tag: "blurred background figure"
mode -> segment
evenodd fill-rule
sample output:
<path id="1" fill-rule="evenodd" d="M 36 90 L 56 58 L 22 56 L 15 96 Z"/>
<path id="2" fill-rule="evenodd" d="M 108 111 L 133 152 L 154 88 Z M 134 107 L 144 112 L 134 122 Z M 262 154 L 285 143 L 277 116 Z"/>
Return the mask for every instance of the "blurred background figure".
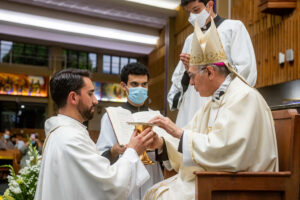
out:
<path id="1" fill-rule="evenodd" d="M 10 130 L 6 129 L 5 130 L 3 136 L 1 137 L 0 144 L 0 149 L 3 150 L 10 149 L 14 149 L 15 147 L 10 138 L 11 132 L 10 134 Z"/>
<path id="2" fill-rule="evenodd" d="M 26 166 L 26 161 L 29 160 L 30 156 L 28 153 L 29 151 L 29 142 L 31 143 L 33 147 L 37 147 L 36 148 L 39 152 L 41 155 L 42 151 L 42 143 L 38 138 L 38 134 L 36 133 L 32 133 L 31 135 L 30 133 L 29 141 L 25 143 L 25 147 L 24 145 L 20 150 L 23 156 L 20 163 L 21 167 L 22 168 Z"/>
<path id="3" fill-rule="evenodd" d="M 11 141 L 16 149 L 20 150 L 24 148 L 25 146 L 26 148 L 25 143 L 22 139 L 18 138 L 16 134 L 13 134 L 10 138 Z"/>

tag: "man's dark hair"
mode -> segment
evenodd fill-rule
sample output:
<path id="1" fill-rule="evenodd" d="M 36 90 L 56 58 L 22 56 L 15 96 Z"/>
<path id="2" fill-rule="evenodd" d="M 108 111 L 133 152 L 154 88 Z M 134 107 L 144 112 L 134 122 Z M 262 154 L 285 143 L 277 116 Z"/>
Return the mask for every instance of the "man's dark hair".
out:
<path id="1" fill-rule="evenodd" d="M 187 5 L 191 2 L 198 1 L 196 0 L 181 0 L 181 6 L 183 7 Z M 200 2 L 204 3 L 204 5 L 208 5 L 206 4 L 211 0 L 197 0 Z"/>
<path id="2" fill-rule="evenodd" d="M 126 65 L 125 65 L 122 70 L 121 73 L 121 81 L 127 84 L 129 75 L 131 74 L 134 75 L 147 75 L 148 81 L 150 77 L 148 69 L 146 66 L 140 63 L 130 63 Z"/>
<path id="3" fill-rule="evenodd" d="M 90 73 L 88 70 L 74 69 L 64 69 L 54 74 L 50 81 L 50 91 L 52 98 L 56 105 L 60 108 L 64 107 L 66 104 L 67 98 L 70 92 L 73 91 L 79 94 L 80 94 L 80 90 L 84 85 L 83 77 L 91 78 L 90 77 Z"/>

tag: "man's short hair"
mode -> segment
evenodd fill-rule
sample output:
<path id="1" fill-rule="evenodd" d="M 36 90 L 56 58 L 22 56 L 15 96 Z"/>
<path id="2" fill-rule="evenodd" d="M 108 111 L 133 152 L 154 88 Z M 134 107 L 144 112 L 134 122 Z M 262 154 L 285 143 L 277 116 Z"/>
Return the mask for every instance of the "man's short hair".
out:
<path id="1" fill-rule="evenodd" d="M 150 77 L 148 69 L 146 66 L 140 63 L 130 63 L 126 65 L 122 68 L 121 75 L 121 81 L 127 84 L 129 75 L 147 75 L 148 81 Z"/>
<path id="2" fill-rule="evenodd" d="M 183 7 L 187 5 L 191 2 L 198 1 L 204 3 L 204 5 L 208 5 L 206 4 L 211 0 L 181 0 L 181 6 Z"/>
<path id="3" fill-rule="evenodd" d="M 90 73 L 88 70 L 74 69 L 64 69 L 54 74 L 50 81 L 50 92 L 53 100 L 59 109 L 65 106 L 67 101 L 68 96 L 71 91 L 73 91 L 79 94 L 80 94 L 80 90 L 84 85 L 83 77 L 91 78 L 90 77 Z"/>

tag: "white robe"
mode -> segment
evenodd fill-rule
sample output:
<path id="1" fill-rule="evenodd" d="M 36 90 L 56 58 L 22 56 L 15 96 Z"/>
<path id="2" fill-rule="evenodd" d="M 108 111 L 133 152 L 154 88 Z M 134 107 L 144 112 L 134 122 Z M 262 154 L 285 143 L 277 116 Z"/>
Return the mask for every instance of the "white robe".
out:
<path id="1" fill-rule="evenodd" d="M 238 73 L 242 75 L 248 83 L 252 86 L 256 84 L 257 74 L 256 61 L 251 39 L 245 27 L 242 22 L 238 20 L 234 20 L 226 19 L 219 25 L 217 29 L 219 33 L 221 41 L 225 50 L 229 63 L 237 68 Z M 182 78 L 185 71 L 185 67 L 180 60 L 172 76 L 172 85 L 168 94 L 168 100 L 171 110 L 173 106 L 173 102 L 175 95 L 179 92 L 181 93 L 179 99 L 177 107 L 179 111 L 177 116 L 176 123 L 179 127 L 183 128 L 193 117 L 198 110 L 205 105 L 205 103 L 211 98 L 200 97 L 199 93 L 195 90 L 193 86 L 189 85 L 187 90 L 183 95 L 183 89 L 181 83 Z M 193 37 L 193 33 L 186 38 L 182 52 L 190 54 L 191 50 L 191 44 Z"/>
<path id="2" fill-rule="evenodd" d="M 101 128 L 99 137 L 97 141 L 97 147 L 100 153 L 101 154 L 106 151 L 110 149 L 117 141 L 111 122 L 106 112 L 102 117 L 101 122 Z M 150 175 L 150 179 L 146 182 L 137 190 L 132 193 L 128 198 L 128 200 L 141 200 L 144 195 L 146 191 L 156 183 L 163 180 L 163 176 L 161 168 L 158 162 L 154 162 L 156 163 L 152 165 L 145 165 L 145 166 L 147 170 Z M 147 152 L 148 155 L 151 160 L 155 161 L 155 153 L 153 152 Z M 119 109 L 125 109 L 123 108 L 119 107 L 121 108 Z"/>
<path id="3" fill-rule="evenodd" d="M 225 94 L 217 101 L 210 101 L 201 109 L 196 114 L 193 119 L 184 129 L 182 154 L 177 151 L 178 144 L 166 139 L 166 144 L 169 158 L 173 168 L 178 171 L 177 175 L 158 184 L 152 187 L 145 196 L 144 200 L 152 200 L 156 199 L 163 200 L 182 200 L 191 200 L 195 199 L 195 176 L 192 171 L 226 171 L 230 172 L 245 171 L 278 171 L 278 159 L 276 138 L 273 119 L 270 109 L 260 94 L 254 89 L 249 87 L 239 79 L 235 78 L 230 84 Z"/>
<path id="4" fill-rule="evenodd" d="M 126 199 L 127 195 L 140 186 L 149 178 L 149 174 L 140 160 L 135 150 L 128 148 L 124 154 L 115 164 L 111 166 L 109 161 L 100 155 L 94 142 L 90 139 L 89 134 L 84 125 L 70 117 L 63 115 L 58 115 L 47 120 L 45 124 L 45 131 L 47 135 L 52 131 L 44 150 L 40 172 L 36 191 L 35 200 L 113 200 Z"/>

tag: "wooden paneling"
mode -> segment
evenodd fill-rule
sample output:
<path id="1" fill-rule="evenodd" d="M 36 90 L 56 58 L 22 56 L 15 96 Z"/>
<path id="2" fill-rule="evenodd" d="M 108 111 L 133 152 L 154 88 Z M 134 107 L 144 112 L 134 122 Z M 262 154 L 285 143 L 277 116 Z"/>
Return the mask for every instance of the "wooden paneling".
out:
<path id="1" fill-rule="evenodd" d="M 181 32 L 189 26 L 190 26 L 190 22 L 189 24 L 188 19 L 189 15 L 187 11 L 185 10 L 180 6 L 178 9 L 178 13 L 175 19 L 175 26 L 174 30 L 175 34 L 177 34 Z"/>
<path id="2" fill-rule="evenodd" d="M 165 37 L 165 29 L 163 29 L 160 33 L 160 37 L 156 47 L 150 54 L 148 57 L 148 66 L 150 74 L 149 94 L 149 106 L 151 109 L 163 111 L 164 109 L 164 89 L 165 81 L 164 83 L 165 71 L 165 56 L 166 52 Z"/>
<path id="3" fill-rule="evenodd" d="M 260 0 L 232 0 L 232 18 L 241 20 L 245 25 L 249 33 L 252 40 L 257 61 L 258 77 L 256 87 L 263 87 L 285 82 L 295 80 L 300 78 L 300 68 L 299 61 L 300 57 L 299 50 L 299 37 L 298 35 L 300 27 L 300 10 L 299 6 L 290 14 L 282 16 L 278 16 L 274 15 L 261 13 L 259 8 Z M 289 49 L 294 49 L 294 62 L 290 63 L 286 61 L 283 65 L 278 64 L 278 56 L 279 52 L 285 53 Z M 297 0 L 298 5 L 300 5 L 300 0 Z"/>
<path id="4" fill-rule="evenodd" d="M 193 26 L 188 22 L 189 13 L 181 7 L 179 7 L 178 14 L 176 18 L 175 19 L 175 28 L 174 32 L 175 36 L 175 52 L 174 61 L 175 63 L 174 70 L 179 60 L 179 56 L 182 50 L 185 40 L 189 34 L 190 35 L 193 31 L 194 30 Z M 169 72 L 172 73 L 174 72 Z"/>
<path id="5" fill-rule="evenodd" d="M 183 47 L 185 40 L 194 30 L 193 26 L 191 25 L 190 25 L 188 26 L 180 32 L 175 35 L 175 39 L 176 43 L 175 48 L 175 55 L 174 59 L 176 64 L 174 67 L 174 70 L 179 60 L 179 57 Z"/>
<path id="6" fill-rule="evenodd" d="M 282 15 L 283 13 L 287 13 L 291 12 L 295 7 L 296 9 L 297 4 L 297 0 L 260 0 L 260 4 L 259 6 L 261 11 L 266 13 Z"/>

